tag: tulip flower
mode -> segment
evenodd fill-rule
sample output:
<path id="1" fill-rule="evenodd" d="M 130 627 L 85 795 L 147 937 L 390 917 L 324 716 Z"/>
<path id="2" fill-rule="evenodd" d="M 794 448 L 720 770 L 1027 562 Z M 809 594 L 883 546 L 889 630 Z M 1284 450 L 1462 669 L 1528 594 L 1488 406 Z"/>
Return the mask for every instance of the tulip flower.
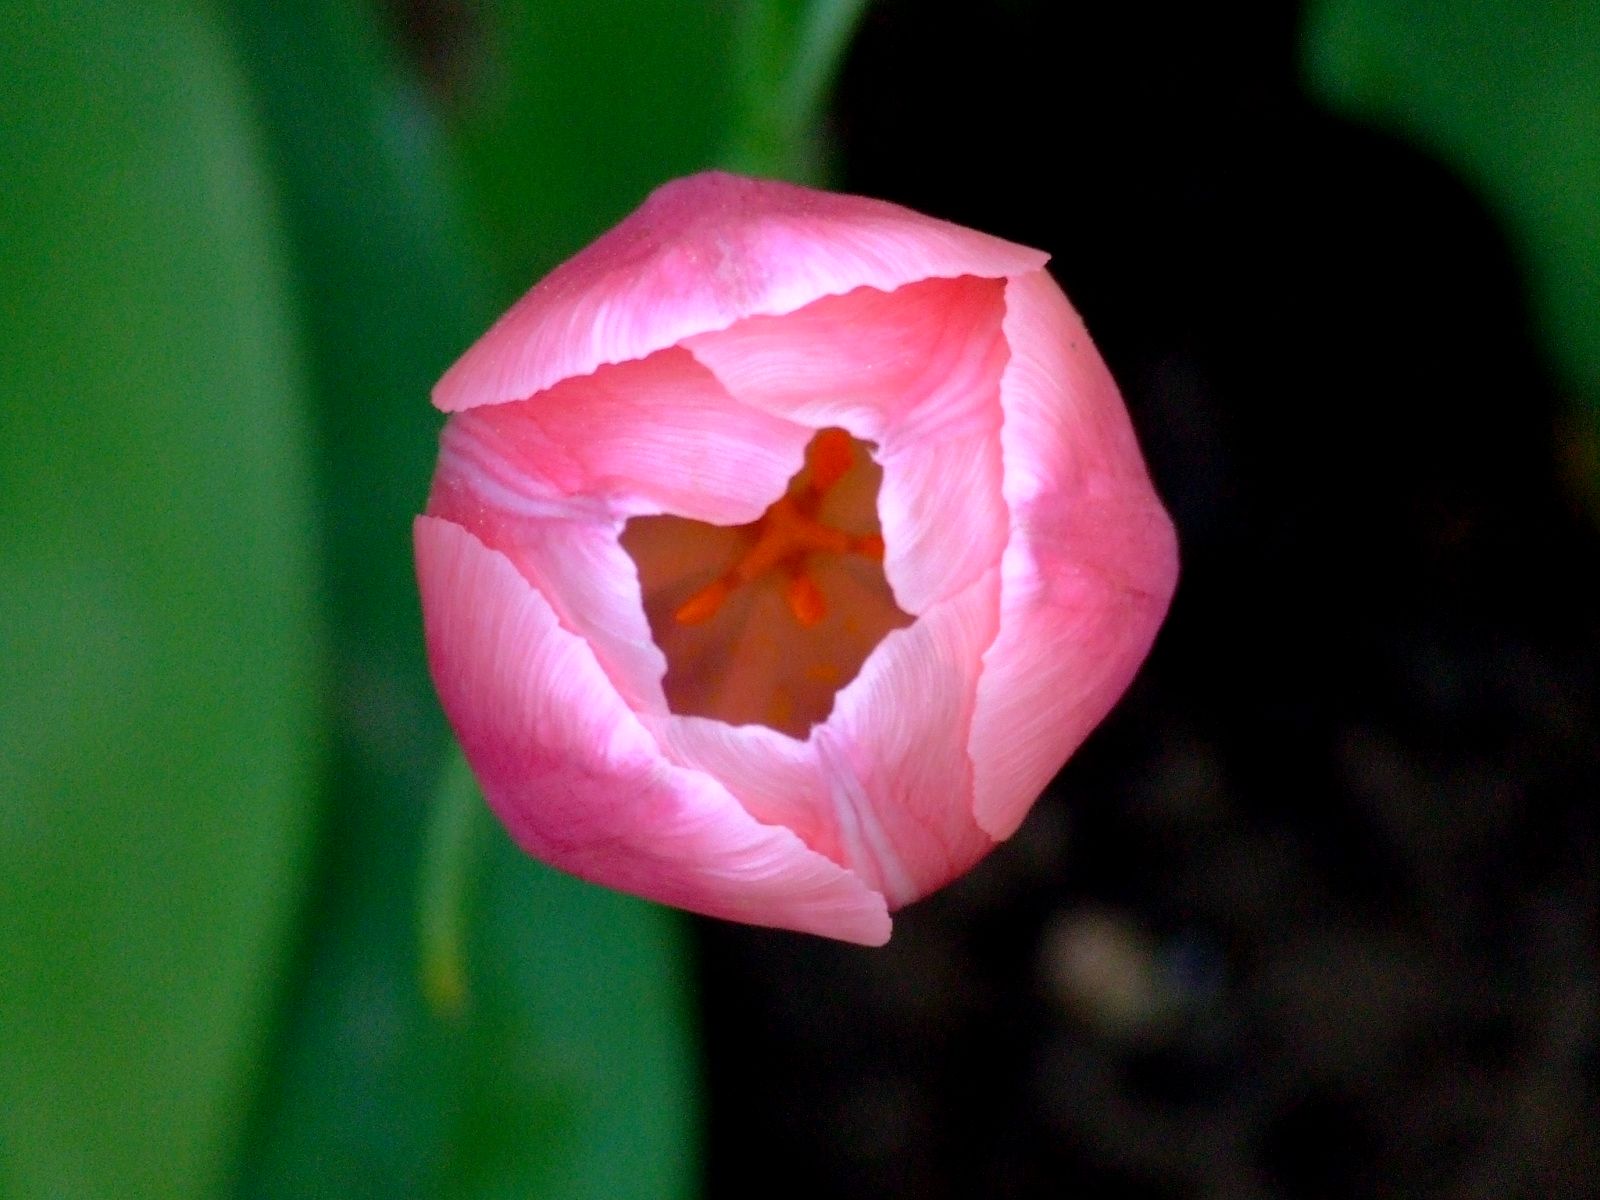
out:
<path id="1" fill-rule="evenodd" d="M 663 185 L 629 218 L 541 281 L 441 378 L 433 401 L 448 414 L 435 479 L 414 537 L 430 664 L 442 704 L 489 802 L 515 839 L 536 858 L 592 881 L 701 913 L 876 945 L 888 940 L 891 912 L 958 876 L 1016 829 L 1047 782 L 1126 688 L 1164 617 L 1177 574 L 1173 529 L 1152 488 L 1116 387 L 1040 252 L 876 201 L 709 173 Z"/>

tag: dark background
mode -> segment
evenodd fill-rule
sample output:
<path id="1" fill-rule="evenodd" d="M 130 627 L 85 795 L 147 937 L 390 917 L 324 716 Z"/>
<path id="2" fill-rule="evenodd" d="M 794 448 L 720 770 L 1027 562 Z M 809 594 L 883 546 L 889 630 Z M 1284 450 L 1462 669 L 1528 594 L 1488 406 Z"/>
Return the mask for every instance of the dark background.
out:
<path id="1" fill-rule="evenodd" d="M 847 63 L 836 113 L 844 185 L 1044 248 L 1123 387 L 1158 487 L 1178 524 L 1184 569 L 1170 619 L 1130 695 L 1059 776 L 1021 831 L 966 879 L 900 915 L 889 947 L 868 951 L 782 933 L 698 923 L 709 1072 L 709 1195 L 1188 1197 L 1589 1197 L 1600 1179 L 1600 835 L 1594 802 L 1600 771 L 1600 547 L 1569 481 L 1557 393 L 1533 352 L 1522 285 L 1499 229 L 1464 185 L 1420 152 L 1317 110 L 1297 87 L 1295 14 L 1288 4 L 1178 13 L 1141 6 L 901 3 L 875 6 Z"/>

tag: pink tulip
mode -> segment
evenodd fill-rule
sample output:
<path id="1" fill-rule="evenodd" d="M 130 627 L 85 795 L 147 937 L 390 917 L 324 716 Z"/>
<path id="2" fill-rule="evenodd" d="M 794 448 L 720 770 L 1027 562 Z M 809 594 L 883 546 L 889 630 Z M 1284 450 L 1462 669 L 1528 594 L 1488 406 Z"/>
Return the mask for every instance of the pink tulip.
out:
<path id="1" fill-rule="evenodd" d="M 871 200 L 709 173 L 662 186 L 629 218 L 538 284 L 442 377 L 433 399 L 449 416 L 430 499 L 414 533 L 430 663 L 442 703 L 491 806 L 529 854 L 588 880 L 710 915 L 875 945 L 890 937 L 890 913 L 958 876 L 1018 827 L 1042 788 L 1129 684 L 1164 615 L 1177 577 L 1174 532 L 1151 486 L 1116 387 L 1040 252 Z"/>

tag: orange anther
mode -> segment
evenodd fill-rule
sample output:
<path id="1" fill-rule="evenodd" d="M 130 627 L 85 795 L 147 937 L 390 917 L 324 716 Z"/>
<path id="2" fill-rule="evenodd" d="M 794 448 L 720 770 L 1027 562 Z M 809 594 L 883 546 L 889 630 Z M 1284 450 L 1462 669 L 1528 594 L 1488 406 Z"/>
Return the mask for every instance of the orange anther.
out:
<path id="1" fill-rule="evenodd" d="M 742 553 L 725 574 L 696 592 L 677 608 L 672 617 L 680 625 L 699 625 L 714 618 L 734 591 L 777 570 L 787 574 L 784 592 L 787 607 L 801 627 L 813 628 L 827 616 L 829 606 L 819 584 L 804 571 L 808 556 L 856 554 L 881 563 L 884 556 L 884 542 L 879 534 L 853 535 L 829 525 L 817 516 L 822 494 L 855 466 L 856 448 L 852 437 L 840 428 L 828 428 L 815 435 L 806 451 L 808 478 L 799 487 L 779 497 L 759 520 L 744 527 L 748 540 Z"/>
<path id="2" fill-rule="evenodd" d="M 882 562 L 885 554 L 885 545 L 882 536 L 878 534 L 869 534 L 853 538 L 851 544 L 851 552 L 877 562 Z"/>
<path id="3" fill-rule="evenodd" d="M 789 581 L 786 590 L 786 599 L 791 612 L 801 627 L 812 628 L 821 622 L 826 615 L 827 607 L 825 598 L 815 581 L 802 572 L 797 572 Z"/>
<path id="4" fill-rule="evenodd" d="M 854 455 L 851 436 L 841 428 L 829 428 L 818 433 L 808 447 L 807 460 L 811 473 L 810 487 L 818 494 L 825 492 L 841 479 L 853 465 Z"/>
<path id="5" fill-rule="evenodd" d="M 715 616 L 732 591 L 732 583 L 724 576 L 716 580 L 693 595 L 674 612 L 674 620 L 680 624 L 689 625 L 701 624 Z"/>

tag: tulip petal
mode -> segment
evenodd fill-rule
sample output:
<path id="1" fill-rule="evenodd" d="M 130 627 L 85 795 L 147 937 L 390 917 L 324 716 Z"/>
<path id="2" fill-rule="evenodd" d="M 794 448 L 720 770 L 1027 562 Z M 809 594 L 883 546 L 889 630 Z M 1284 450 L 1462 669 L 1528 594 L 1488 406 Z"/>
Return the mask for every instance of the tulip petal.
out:
<path id="1" fill-rule="evenodd" d="M 630 708 L 638 712 L 666 712 L 667 705 L 661 682 L 667 666 L 638 604 L 634 563 L 617 542 L 616 526 L 602 519 L 591 521 L 562 519 L 513 520 L 485 505 L 461 502 L 457 494 L 434 494 L 427 513 L 463 527 L 490 549 L 506 556 L 523 578 L 547 600 L 563 627 L 588 642 L 609 679 Z"/>
<path id="2" fill-rule="evenodd" d="M 812 734 L 845 862 L 897 907 L 911 902 L 963 872 L 992 847 L 992 839 L 973 821 L 973 767 L 966 750 L 976 698 L 974 666 L 997 633 L 998 575 L 993 569 L 963 592 L 934 606 L 910 626 L 890 633 L 864 665 L 858 678 L 839 693 L 832 717 Z"/>
<path id="3" fill-rule="evenodd" d="M 967 277 L 913 282 L 889 292 L 866 288 L 820 299 L 782 317 L 756 316 L 725 329 L 688 339 L 683 343 L 737 400 L 811 427 L 841 425 L 863 439 L 879 441 L 887 435 L 918 442 L 962 425 L 993 406 L 1007 354 L 1002 327 L 1005 310 L 1003 279 Z"/>
<path id="4" fill-rule="evenodd" d="M 992 570 L 1007 542 L 1008 516 L 1003 497 L 1001 452 L 996 428 L 919 444 L 895 440 L 879 455 L 885 471 L 878 501 L 885 545 L 884 572 L 898 603 L 907 613 L 918 613 L 971 585 L 985 570 Z M 996 397 L 993 422 L 998 426 L 999 408 Z"/>
<path id="5" fill-rule="evenodd" d="M 602 365 L 637 359 L 751 316 L 788 314 L 819 298 L 867 287 L 889 292 L 915 281 L 970 275 L 998 279 L 1041 268 L 1047 256 L 1039 252 L 871 199 L 821 193 L 780 183 L 708 172 L 663 185 L 629 218 L 545 278 L 504 315 L 442 378 L 432 394 L 440 410 L 455 411 L 529 398 L 565 379 L 589 374 Z"/>
<path id="6" fill-rule="evenodd" d="M 636 565 L 617 542 L 624 516 L 671 509 L 702 521 L 743 522 L 758 516 L 798 470 L 811 430 L 733 402 L 706 369 L 683 350 L 673 350 L 564 382 L 535 402 L 515 402 L 454 415 L 447 424 L 427 513 L 458 523 L 508 559 L 551 602 L 564 626 L 589 640 L 611 680 L 636 711 L 666 711 L 662 680 L 666 665 L 640 608 Z M 663 550 L 692 563 L 684 548 L 668 545 Z M 701 526 L 701 540 L 714 540 L 719 530 Z"/>
<path id="7" fill-rule="evenodd" d="M 490 804 L 523 848 L 545 862 L 592 881 L 713 916 L 816 933 L 864 944 L 883 944 L 891 931 L 884 900 L 853 875 L 806 847 L 791 831 L 758 823 L 711 777 L 670 764 L 607 679 L 585 641 L 563 628 L 550 604 L 508 560 L 450 521 L 423 516 L 415 524 L 416 553 L 432 669 L 439 696 Z"/>
<path id="8" fill-rule="evenodd" d="M 1119 393 L 1074 309 L 1042 270 L 1008 283 L 1005 329 L 1012 355 L 1002 385 L 1005 416 L 1001 434 L 1012 533 L 1001 563 L 1000 632 L 984 657 L 970 744 L 976 788 L 974 811 L 979 825 L 998 841 L 1014 832 L 1039 792 L 1125 690 L 1152 643 L 1177 581 L 1176 541 L 1172 527 L 1150 483 Z"/>
<path id="9" fill-rule="evenodd" d="M 725 330 L 689 340 L 688 347 L 738 401 L 814 428 L 836 425 L 878 445 L 875 457 L 884 469 L 878 507 L 886 549 L 884 569 L 899 606 L 913 615 L 962 590 L 997 562 L 1006 537 L 1007 516 L 1001 493 L 1000 382 L 1008 355 L 1002 324 L 1005 311 L 1003 280 L 968 277 L 920 281 L 889 293 L 865 289 L 822 299 L 782 318 L 754 317 Z"/>
<path id="10" fill-rule="evenodd" d="M 708 773 L 724 784 L 747 811 L 764 824 L 779 825 L 794 831 L 809 847 L 846 867 L 826 784 L 813 746 L 761 725 L 734 725 L 701 717 L 674 716 L 649 722 L 665 754 L 678 764 Z"/>
<path id="11" fill-rule="evenodd" d="M 580 517 L 603 509 L 621 515 L 668 512 L 716 524 L 737 524 L 756 520 L 800 468 L 813 429 L 736 402 L 705 367 L 679 348 L 561 382 L 536 400 L 507 403 L 454 415 L 442 439 L 438 488 L 461 481 L 510 514 L 541 517 L 563 507 Z"/>

